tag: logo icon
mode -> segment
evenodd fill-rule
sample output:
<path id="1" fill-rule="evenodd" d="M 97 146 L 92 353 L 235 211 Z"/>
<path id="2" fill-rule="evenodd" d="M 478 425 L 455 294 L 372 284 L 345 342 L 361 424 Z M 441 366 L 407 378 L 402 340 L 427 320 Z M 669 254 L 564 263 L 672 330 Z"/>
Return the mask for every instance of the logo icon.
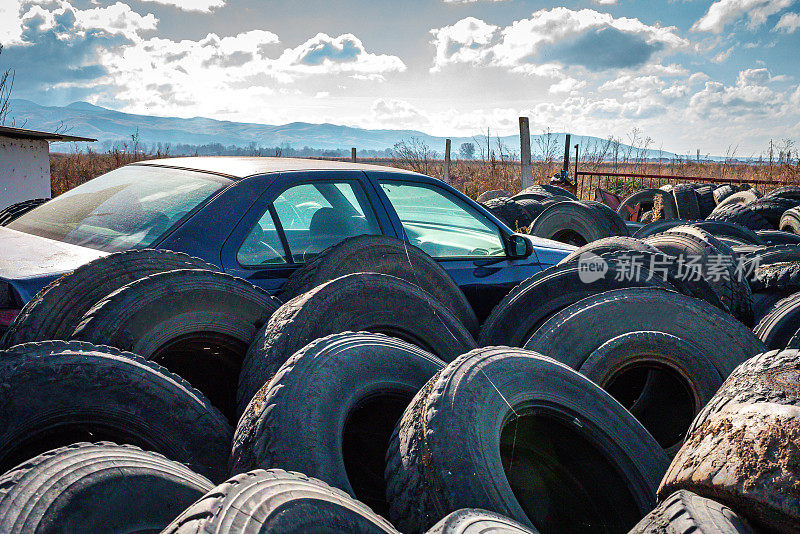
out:
<path id="1" fill-rule="evenodd" d="M 579 278 L 584 283 L 591 283 L 604 278 L 609 269 L 608 263 L 600 257 L 590 252 L 585 252 L 579 258 L 578 264 Z"/>

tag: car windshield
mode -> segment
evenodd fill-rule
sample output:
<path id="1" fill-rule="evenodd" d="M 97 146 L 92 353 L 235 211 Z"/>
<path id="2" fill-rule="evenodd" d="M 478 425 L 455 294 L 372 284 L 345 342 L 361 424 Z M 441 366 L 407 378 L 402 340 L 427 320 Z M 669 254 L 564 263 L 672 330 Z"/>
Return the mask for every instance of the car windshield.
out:
<path id="1" fill-rule="evenodd" d="M 112 252 L 148 247 L 205 200 L 232 182 L 228 179 L 205 173 L 167 168 L 131 165 L 117 169 L 87 182 L 49 201 L 8 224 L 8 228 L 59 241 Z"/>

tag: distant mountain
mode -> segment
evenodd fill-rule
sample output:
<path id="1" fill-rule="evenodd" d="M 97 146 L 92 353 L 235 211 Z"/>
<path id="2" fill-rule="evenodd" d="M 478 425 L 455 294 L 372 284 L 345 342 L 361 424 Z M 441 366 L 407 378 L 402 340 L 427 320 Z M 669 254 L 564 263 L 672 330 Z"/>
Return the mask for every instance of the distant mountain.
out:
<path id="1" fill-rule="evenodd" d="M 371 130 L 331 124 L 293 123 L 282 125 L 231 122 L 199 117 L 189 118 L 163 117 L 123 113 L 83 102 L 76 102 L 63 107 L 43 106 L 27 100 L 16 99 L 10 101 L 11 113 L 17 124 L 25 122 L 25 128 L 51 131 L 62 125 L 68 128 L 70 135 L 97 138 L 101 146 L 94 145 L 99 151 L 103 143 L 130 142 L 131 136 L 138 130 L 140 142 L 150 145 L 157 143 L 168 143 L 173 147 L 179 144 L 196 145 L 220 144 L 224 146 L 246 147 L 250 146 L 265 147 L 290 146 L 295 149 L 306 148 L 349 151 L 351 146 L 358 149 L 380 151 L 391 148 L 399 141 L 417 137 L 439 153 L 443 152 L 445 139 L 414 130 Z M 541 135 L 532 135 L 531 146 L 534 157 L 541 156 L 542 146 L 550 144 L 556 159 L 562 158 L 565 134 L 557 132 L 548 139 Z M 607 144 L 605 140 L 596 137 L 572 135 L 572 144 L 580 144 L 582 151 Z M 519 152 L 519 137 L 513 135 L 500 138 L 510 151 Z M 675 154 L 647 149 L 643 155 L 647 158 L 673 158 Z M 475 143 L 473 137 L 452 137 L 452 146 L 455 154 L 462 143 Z M 633 149 L 626 145 L 618 145 L 620 156 Z M 477 140 L 485 146 L 486 136 L 476 136 Z M 496 139 L 491 138 L 491 149 L 497 151 Z M 70 149 L 65 144 L 61 151 Z"/>

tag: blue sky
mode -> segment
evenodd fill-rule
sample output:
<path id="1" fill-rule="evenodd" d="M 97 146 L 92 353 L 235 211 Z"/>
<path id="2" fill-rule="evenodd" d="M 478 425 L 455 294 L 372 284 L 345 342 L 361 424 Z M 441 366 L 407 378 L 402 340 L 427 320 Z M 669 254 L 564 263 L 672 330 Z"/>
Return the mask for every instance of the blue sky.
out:
<path id="1" fill-rule="evenodd" d="M 651 147 L 684 153 L 722 154 L 734 148 L 740 157 L 761 153 L 771 139 L 800 139 L 800 0 L 589 0 L 557 3 L 519 0 L 290 1 L 252 0 L 0 0 L 0 69 L 15 68 L 14 96 L 47 105 L 61 105 L 80 100 L 128 112 L 278 124 L 296 121 L 327 122 L 372 128 L 417 129 L 436 135 L 473 135 L 489 127 L 501 134 L 515 133 L 518 115 L 530 116 L 532 131 L 552 130 L 626 139 L 633 134 L 652 138 Z"/>

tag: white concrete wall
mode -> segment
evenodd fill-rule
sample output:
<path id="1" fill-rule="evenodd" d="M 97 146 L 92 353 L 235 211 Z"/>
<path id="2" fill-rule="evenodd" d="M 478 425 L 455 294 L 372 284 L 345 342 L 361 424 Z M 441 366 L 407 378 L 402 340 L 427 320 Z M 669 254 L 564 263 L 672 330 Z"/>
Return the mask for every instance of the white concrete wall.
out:
<path id="1" fill-rule="evenodd" d="M 34 198 L 51 198 L 49 154 L 49 142 L 42 140 L 33 140 L 6 138 L 0 135 L 0 210 L 17 202 Z"/>

